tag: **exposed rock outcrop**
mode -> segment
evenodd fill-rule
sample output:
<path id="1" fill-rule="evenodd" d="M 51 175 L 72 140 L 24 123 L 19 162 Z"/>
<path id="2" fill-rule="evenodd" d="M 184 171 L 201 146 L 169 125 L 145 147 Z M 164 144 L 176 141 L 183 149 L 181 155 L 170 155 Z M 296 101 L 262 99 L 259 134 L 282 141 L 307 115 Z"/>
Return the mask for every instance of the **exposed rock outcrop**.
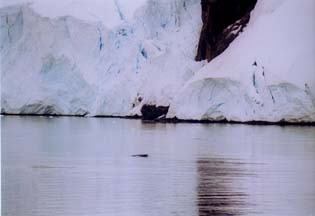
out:
<path id="1" fill-rule="evenodd" d="M 200 37 L 197 55 L 195 59 L 199 61 L 207 59 L 209 61 L 222 53 L 229 45 L 239 34 L 243 29 L 249 21 L 250 15 L 251 10 L 255 7 L 257 0 L 201 0 L 202 10 L 202 15 L 203 27 L 201 32 Z"/>
<path id="2" fill-rule="evenodd" d="M 154 120 L 160 118 L 165 117 L 168 112 L 169 108 L 169 106 L 161 106 L 151 105 L 145 104 L 141 109 L 141 113 L 144 120 Z"/>

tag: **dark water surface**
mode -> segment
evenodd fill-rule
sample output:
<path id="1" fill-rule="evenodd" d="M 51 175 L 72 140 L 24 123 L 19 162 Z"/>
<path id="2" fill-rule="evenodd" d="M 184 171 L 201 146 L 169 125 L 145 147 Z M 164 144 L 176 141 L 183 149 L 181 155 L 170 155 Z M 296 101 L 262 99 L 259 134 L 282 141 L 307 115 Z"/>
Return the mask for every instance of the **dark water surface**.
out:
<path id="1" fill-rule="evenodd" d="M 226 124 L 144 124 L 137 120 L 80 118 L 11 117 L 1 117 L 2 159 L 2 215 L 23 216 L 93 216 L 97 215 L 120 216 L 149 216 L 246 215 L 281 215 L 308 216 L 315 215 L 315 127 L 230 125 Z M 148 154 L 150 157 L 131 157 L 136 154 Z"/>

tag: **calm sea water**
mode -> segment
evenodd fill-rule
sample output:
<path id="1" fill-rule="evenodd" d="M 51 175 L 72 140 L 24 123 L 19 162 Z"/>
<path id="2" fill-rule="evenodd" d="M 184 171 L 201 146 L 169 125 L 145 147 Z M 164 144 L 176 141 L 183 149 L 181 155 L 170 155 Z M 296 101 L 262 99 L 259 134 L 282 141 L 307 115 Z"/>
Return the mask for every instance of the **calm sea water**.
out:
<path id="1" fill-rule="evenodd" d="M 281 126 L 261 126 L 214 124 L 145 124 L 137 120 L 81 118 L 10 117 L 1 117 L 2 156 L 2 215 L 23 216 L 94 216 L 98 215 L 121 216 L 152 216 L 243 215 L 281 215 L 308 216 L 315 215 L 315 127 Z M 147 158 L 131 157 L 135 154 L 150 154 Z"/>

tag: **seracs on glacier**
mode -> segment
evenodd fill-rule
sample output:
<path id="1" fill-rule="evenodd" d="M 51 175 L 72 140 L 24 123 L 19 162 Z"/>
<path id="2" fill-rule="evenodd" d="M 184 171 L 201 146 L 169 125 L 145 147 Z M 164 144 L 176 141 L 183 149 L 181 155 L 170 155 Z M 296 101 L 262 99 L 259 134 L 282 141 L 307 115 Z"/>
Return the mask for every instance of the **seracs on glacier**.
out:
<path id="1" fill-rule="evenodd" d="M 147 0 L 131 14 L 117 1 L 112 1 L 111 13 L 116 14 L 115 23 L 106 23 L 106 20 L 89 20 L 72 14 L 55 18 L 45 16 L 28 4 L 2 7 L 0 11 L 1 21 L 1 112 L 11 114 L 46 114 L 51 115 L 126 116 L 141 115 L 141 107 L 145 104 L 153 104 L 170 107 L 167 117 L 189 120 L 267 121 L 272 122 L 315 122 L 315 40 L 315 9 L 313 1 L 305 0 L 258 0 L 247 26 L 222 54 L 210 62 L 198 62 L 194 60 L 202 26 L 200 0 Z"/>

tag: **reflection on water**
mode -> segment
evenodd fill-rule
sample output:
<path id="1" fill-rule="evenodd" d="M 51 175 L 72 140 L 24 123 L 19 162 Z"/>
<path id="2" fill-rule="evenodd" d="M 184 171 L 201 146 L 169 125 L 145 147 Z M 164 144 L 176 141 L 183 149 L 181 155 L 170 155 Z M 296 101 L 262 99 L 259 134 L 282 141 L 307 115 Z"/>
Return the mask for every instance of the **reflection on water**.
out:
<path id="1" fill-rule="evenodd" d="M 219 215 L 279 215 L 306 216 L 315 215 L 315 127 L 297 127 L 261 126 L 214 124 L 144 124 L 137 120 L 111 119 L 22 117 L 1 117 L 2 155 L 2 215 L 25 216 L 70 216 L 85 215 L 94 216 L 99 215 L 120 216 L 139 215 L 152 216 L 169 215 L 173 216 L 184 215 L 190 216 Z M 148 154 L 148 157 L 131 157 L 138 154 Z"/>
<path id="2" fill-rule="evenodd" d="M 240 189 L 235 186 L 240 184 L 243 178 L 250 176 L 251 178 L 255 176 L 243 167 L 243 163 L 239 161 L 235 161 L 222 158 L 204 158 L 197 161 L 199 179 L 198 177 L 198 195 L 197 200 L 200 216 L 211 215 L 241 215 L 246 213 L 246 209 L 250 206 L 248 195 Z"/>

